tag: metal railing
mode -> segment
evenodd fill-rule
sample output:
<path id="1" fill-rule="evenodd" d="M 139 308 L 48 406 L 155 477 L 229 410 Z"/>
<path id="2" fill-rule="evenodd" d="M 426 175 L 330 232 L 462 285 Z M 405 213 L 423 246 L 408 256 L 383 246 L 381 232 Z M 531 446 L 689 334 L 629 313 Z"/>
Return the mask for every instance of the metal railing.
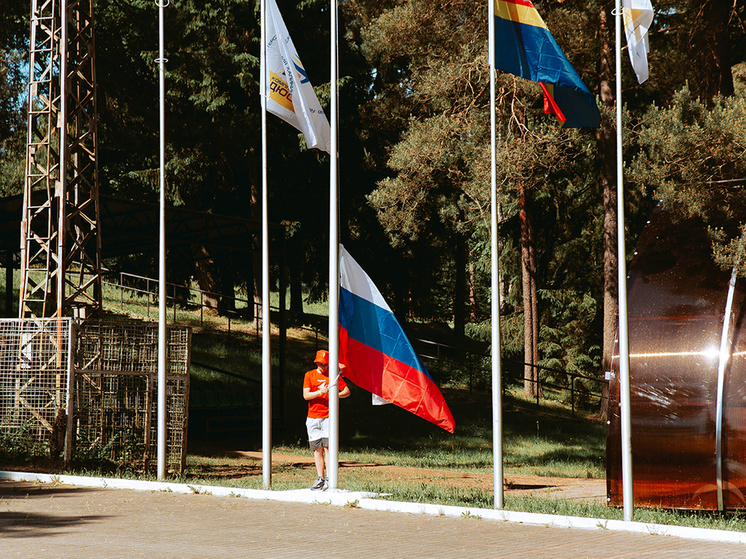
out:
<path id="1" fill-rule="evenodd" d="M 597 401 L 597 405 L 601 410 L 608 397 L 603 387 L 609 381 L 584 375 L 516 361 L 504 359 L 505 364 L 510 363 L 523 369 L 527 365 L 538 370 L 537 379 L 525 378 L 520 374 L 505 374 L 507 369 L 503 366 L 503 392 L 507 383 L 522 385 L 527 381 L 536 385 L 535 394 L 535 400 L 537 407 L 541 405 L 541 400 L 549 401 L 544 392 L 564 393 L 568 395 L 572 414 L 575 415 L 578 405 L 582 398 L 586 401 Z M 472 352 L 459 347 L 423 339 L 414 339 L 420 347 L 425 346 L 431 351 L 419 353 L 421 359 L 450 365 L 467 368 L 469 391 L 473 389 L 476 373 L 482 373 L 482 378 L 489 378 L 491 374 L 491 367 L 483 365 L 484 360 L 488 355 Z M 540 378 L 542 371 L 562 376 L 568 379 L 566 384 L 548 379 L 546 373 L 544 379 Z M 597 383 L 601 388 L 601 393 L 589 390 L 582 386 L 583 381 L 591 383 Z M 445 357 L 447 354 L 460 356 L 462 358 Z"/>
<path id="2" fill-rule="evenodd" d="M 536 405 L 541 406 L 540 402 L 545 390 L 557 392 L 570 392 L 570 401 L 572 414 L 575 415 L 576 407 L 576 397 L 583 396 L 588 399 L 597 399 L 599 408 L 603 408 L 604 402 L 609 397 L 603 392 L 599 394 L 583 388 L 576 387 L 578 381 L 586 380 L 593 383 L 597 383 L 602 386 L 608 384 L 608 380 L 591 377 L 577 373 L 573 373 L 521 362 L 511 361 L 513 363 L 524 367 L 528 366 L 539 370 L 539 374 L 543 371 L 547 371 L 568 377 L 569 381 L 567 385 L 560 384 L 539 378 L 535 379 L 525 377 L 516 376 L 511 379 L 515 384 L 524 384 L 528 382 L 536 385 L 534 390 L 535 394 Z"/>
<path id="3" fill-rule="evenodd" d="M 167 305 L 171 302 L 173 313 L 173 322 L 176 322 L 177 314 L 177 308 L 180 304 L 184 307 L 191 305 L 198 306 L 200 311 L 200 325 L 204 327 L 205 310 L 217 310 L 205 302 L 207 298 L 211 298 L 232 301 L 235 309 L 239 304 L 244 304 L 247 309 L 252 308 L 251 318 L 255 327 L 253 333 L 258 340 L 260 336 L 259 324 L 261 317 L 261 310 L 262 304 L 246 298 L 231 296 L 173 283 L 167 282 Z M 157 313 L 158 307 L 157 302 L 159 294 L 159 280 L 125 272 L 117 272 L 118 284 L 107 280 L 102 281 L 103 284 L 119 290 L 120 309 L 124 310 L 124 296 L 125 292 L 142 296 L 146 298 L 146 316 L 151 319 L 151 305 Z M 238 319 L 239 313 L 233 310 L 222 310 L 220 315 L 227 319 L 228 334 L 231 332 L 231 321 Z M 115 274 L 109 273 L 107 277 Z"/>

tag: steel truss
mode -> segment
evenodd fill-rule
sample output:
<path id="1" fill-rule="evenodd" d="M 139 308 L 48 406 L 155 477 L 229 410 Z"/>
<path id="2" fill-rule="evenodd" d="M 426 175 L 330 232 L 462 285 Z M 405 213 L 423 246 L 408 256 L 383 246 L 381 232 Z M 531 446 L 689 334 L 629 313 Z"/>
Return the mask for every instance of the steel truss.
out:
<path id="1" fill-rule="evenodd" d="M 21 231 L 21 283 L 19 317 L 60 317 L 71 314 L 81 317 L 99 315 L 101 308 L 101 247 L 98 190 L 95 59 L 94 53 L 93 0 L 32 0 L 30 39 L 28 132 L 26 173 Z"/>

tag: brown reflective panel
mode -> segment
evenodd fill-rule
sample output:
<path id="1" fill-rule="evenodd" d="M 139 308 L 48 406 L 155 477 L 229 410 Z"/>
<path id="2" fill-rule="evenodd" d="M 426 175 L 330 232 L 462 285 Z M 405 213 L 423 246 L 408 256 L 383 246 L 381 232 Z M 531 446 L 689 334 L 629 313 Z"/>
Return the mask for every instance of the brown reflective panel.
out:
<path id="1" fill-rule="evenodd" d="M 717 509 L 716 474 L 716 426 L 718 357 L 730 272 L 719 270 L 712 260 L 710 243 L 705 227 L 696 220 L 673 222 L 667 212 L 657 209 L 641 235 L 637 251 L 629 268 L 628 289 L 632 447 L 632 464 L 635 505 L 696 509 Z M 739 280 L 733 307 L 733 357 L 726 376 L 723 430 L 723 496 L 725 508 L 746 508 L 746 432 L 744 405 L 746 390 L 744 386 L 746 343 L 741 333 L 744 280 Z M 617 355 L 610 380 L 609 416 L 607 440 L 607 480 L 609 504 L 622 506 L 623 500 Z"/>
<path id="2" fill-rule="evenodd" d="M 746 332 L 743 328 L 745 307 L 742 298 L 739 302 L 738 312 L 734 314 L 735 328 L 733 338 L 733 350 L 730 368 L 726 375 L 724 405 L 723 438 L 724 469 L 723 480 L 723 496 L 725 509 L 746 508 Z"/>

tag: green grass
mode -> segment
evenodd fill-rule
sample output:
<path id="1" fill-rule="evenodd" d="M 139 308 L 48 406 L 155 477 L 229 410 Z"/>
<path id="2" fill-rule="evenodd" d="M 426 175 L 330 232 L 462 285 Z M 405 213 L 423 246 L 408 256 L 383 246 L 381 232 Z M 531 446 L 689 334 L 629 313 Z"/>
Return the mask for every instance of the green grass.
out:
<path id="1" fill-rule="evenodd" d="M 440 475 L 436 470 L 489 474 L 492 470 L 492 413 L 489 393 L 451 387 L 443 390 L 457 423 L 456 432 L 452 435 L 394 406 L 371 406 L 369 394 L 354 387 L 352 396 L 340 403 L 340 461 L 431 469 L 434 481 Z M 543 401 L 540 407 L 518 387 L 508 386 L 502 402 L 504 474 L 604 479 L 605 475 L 605 425 L 589 413 L 572 414 L 562 400 Z M 260 398 L 257 381 L 261 380 L 261 350 L 252 321 L 233 320 L 229 337 L 225 317 L 200 315 L 198 308 L 177 308 L 176 321 L 194 326 L 192 361 L 248 377 L 256 382 L 227 376 L 203 367 L 192 366 L 192 393 L 214 393 L 217 389 L 247 398 L 243 402 L 258 406 Z M 493 506 L 492 487 L 459 487 L 408 479 L 389 480 L 367 473 L 365 468 L 346 468 L 340 473 L 345 488 L 384 494 L 393 500 L 489 508 Z M 308 455 L 304 424 L 306 404 L 300 396 L 303 373 L 311 367 L 317 335 L 308 330 L 295 330 L 289 340 L 285 378 L 285 428 L 273 434 L 276 453 Z M 171 474 L 170 480 L 197 485 L 215 485 L 258 489 L 262 487 L 261 464 L 251 464 L 224 456 L 189 453 L 185 474 Z M 592 503 L 505 494 L 505 508 L 509 510 L 622 520 L 623 510 Z M 682 512 L 656 509 L 636 509 L 634 518 L 641 522 L 746 531 L 746 517 L 741 513 Z M 311 464 L 277 464 L 273 469 L 273 490 L 305 488 L 314 475 Z M 126 296 L 122 302 L 118 290 L 104 287 L 105 308 L 135 317 L 148 315 L 147 298 Z M 126 466 L 112 468 L 86 464 L 65 472 L 54 465 L 55 473 L 149 479 L 155 476 Z M 11 457 L 5 441 L 0 441 L 0 460 L 5 466 L 24 462 L 43 468 L 50 463 L 41 459 L 38 445 L 13 447 Z M 325 316 L 326 304 L 306 306 L 307 312 Z M 273 347 L 273 371 L 277 371 L 276 346 Z M 250 437 L 239 443 L 251 449 Z M 155 308 L 151 301 L 150 314 L 154 319 Z M 168 320 L 174 318 L 171 306 Z"/>
<path id="2" fill-rule="evenodd" d="M 351 468 L 340 471 L 340 482 L 346 490 L 378 493 L 385 500 L 492 509 L 494 504 L 492 488 L 452 487 L 435 484 L 430 481 L 400 479 L 392 481 L 373 478 L 365 473 L 365 468 Z M 230 462 L 235 459 L 220 457 L 206 457 L 189 455 L 187 473 L 169 475 L 169 481 L 193 485 L 219 486 L 246 489 L 262 489 L 261 465 L 246 466 L 243 472 Z M 536 496 L 513 496 L 505 493 L 504 509 L 511 511 L 594 518 L 602 520 L 623 520 L 623 509 L 587 502 L 580 502 L 561 498 L 553 499 Z M 704 511 L 685 511 L 637 508 L 635 512 L 635 522 L 746 532 L 746 512 L 717 513 Z M 290 465 L 276 465 L 273 469 L 273 490 L 279 491 L 306 488 L 313 475 L 312 466 Z M 115 475 L 123 479 L 139 479 L 155 481 L 155 476 L 126 468 L 119 468 L 115 472 L 94 468 L 62 470 L 53 473 L 98 477 Z M 340 452 L 340 461 L 349 460 L 361 457 L 355 453 Z M 285 448 L 280 452 L 296 452 L 301 449 Z"/>

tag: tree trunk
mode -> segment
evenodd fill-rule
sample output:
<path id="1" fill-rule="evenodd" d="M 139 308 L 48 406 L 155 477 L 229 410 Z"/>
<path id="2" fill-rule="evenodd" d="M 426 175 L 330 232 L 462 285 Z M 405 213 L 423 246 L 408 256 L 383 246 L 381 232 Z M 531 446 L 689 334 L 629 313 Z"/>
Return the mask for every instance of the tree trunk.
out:
<path id="1" fill-rule="evenodd" d="M 735 93 L 732 69 L 731 45 L 728 40 L 729 26 L 730 19 L 736 17 L 735 1 L 728 7 L 720 0 L 701 0 L 701 5 L 697 8 L 701 16 L 700 21 L 704 23 L 696 28 L 702 44 L 706 46 L 703 63 L 708 72 L 704 85 L 705 89 L 704 94 L 709 103 L 717 95 L 730 96 Z"/>
<path id="2" fill-rule="evenodd" d="M 259 320 L 261 316 L 262 294 L 262 278 L 263 274 L 261 240 L 261 235 L 256 235 L 251 238 L 252 248 L 252 279 L 250 284 L 252 292 L 248 297 L 254 301 L 254 308 L 252 312 L 255 326 L 259 329 Z M 261 222 L 261 181 L 259 172 L 255 172 L 251 174 L 250 186 L 250 218 L 257 222 Z M 250 146 L 251 154 L 256 157 L 257 163 L 261 161 L 254 146 Z M 260 168 L 258 164 L 255 169 L 256 171 Z"/>
<path id="3" fill-rule="evenodd" d="M 456 278 L 455 287 L 453 316 L 454 322 L 454 331 L 459 340 L 465 335 L 465 301 L 466 289 L 465 282 L 466 268 L 465 264 L 466 246 L 464 235 L 457 234 L 456 244 L 455 267 Z"/>
<path id="4" fill-rule="evenodd" d="M 302 282 L 298 277 L 297 279 L 290 279 L 290 312 L 294 315 L 302 316 L 304 312 L 303 309 L 303 301 Z"/>
<path id="5" fill-rule="evenodd" d="M 469 275 L 469 319 L 471 323 L 476 323 L 478 320 L 478 310 L 476 290 L 476 285 L 475 268 L 471 249 L 469 252 L 469 263 L 468 267 Z"/>
<path id="6" fill-rule="evenodd" d="M 290 311 L 293 316 L 301 317 L 303 313 L 302 271 L 301 265 L 302 259 L 302 252 L 300 249 L 300 241 L 296 236 L 292 236 L 287 239 L 286 248 L 288 257 L 287 260 L 287 265 L 290 287 Z"/>
<path id="7" fill-rule="evenodd" d="M 530 216 L 530 201 L 523 187 L 519 184 L 519 208 L 521 240 L 521 261 L 524 315 L 524 390 L 527 395 L 533 397 L 537 395 L 539 390 L 538 382 L 539 378 L 537 365 L 539 360 L 538 345 L 538 337 L 539 325 L 537 299 L 536 276 L 537 270 L 535 252 L 535 241 Z"/>
<path id="8" fill-rule="evenodd" d="M 613 123 L 604 115 L 597 135 L 597 150 L 600 166 L 600 183 L 603 196 L 604 218 L 603 244 L 604 258 L 603 321 L 603 349 L 602 364 L 603 372 L 610 371 L 618 323 L 618 271 L 617 248 L 617 203 L 616 180 L 616 147 Z M 614 98 L 611 85 L 612 75 L 612 50 L 609 43 L 610 36 L 605 8 L 600 9 L 600 23 L 602 42 L 600 73 L 601 78 L 600 89 L 601 102 L 608 108 L 614 108 Z M 608 384 L 604 383 L 603 398 L 600 411 L 603 418 L 607 418 Z"/>
<path id="9" fill-rule="evenodd" d="M 200 291 L 206 292 L 201 295 L 201 305 L 210 310 L 217 312 L 219 301 L 217 294 L 219 290 L 219 285 L 214 272 L 214 263 L 209 253 L 205 247 L 201 245 L 193 248 L 195 260 L 195 273 Z"/>
<path id="10" fill-rule="evenodd" d="M 234 277 L 230 255 L 223 251 L 219 251 L 216 257 L 218 265 L 220 284 L 220 300 L 219 309 L 221 313 L 228 312 L 235 312 L 236 308 L 235 301 L 235 290 Z"/>

